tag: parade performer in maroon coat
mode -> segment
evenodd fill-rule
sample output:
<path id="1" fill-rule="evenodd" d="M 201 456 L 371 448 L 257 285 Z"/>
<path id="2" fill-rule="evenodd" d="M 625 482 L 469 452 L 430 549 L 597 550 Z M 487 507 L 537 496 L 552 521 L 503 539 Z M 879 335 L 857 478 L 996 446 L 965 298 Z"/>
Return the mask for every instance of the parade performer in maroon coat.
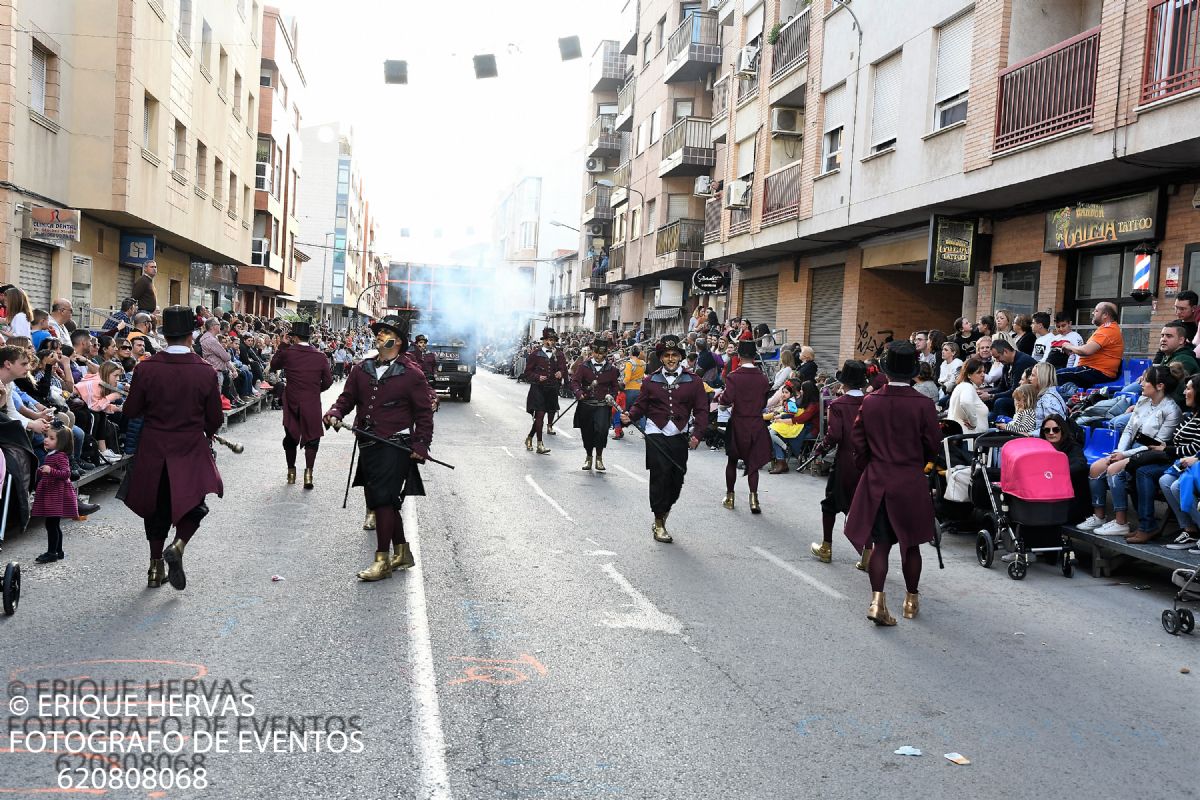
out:
<path id="1" fill-rule="evenodd" d="M 656 541 L 670 544 L 673 540 L 664 525 L 670 511 L 679 497 L 687 470 L 688 450 L 696 448 L 703 437 L 708 421 L 708 402 L 703 380 L 679 367 L 684 351 L 677 336 L 667 334 L 658 344 L 661 369 L 643 380 L 642 390 L 632 408 L 621 416 L 624 426 L 645 417 L 646 465 L 650 473 L 649 486 L 650 505 L 654 518 L 652 533 Z"/>
<path id="2" fill-rule="evenodd" d="M 557 346 L 558 336 L 552 328 L 543 329 L 541 346 L 530 349 L 526 359 L 526 366 L 522 378 L 530 384 L 526 407 L 527 412 L 533 416 L 533 424 L 525 442 L 526 450 L 533 450 L 533 437 L 537 437 L 537 452 L 544 455 L 551 451 L 543 445 L 542 430 L 546 414 L 551 415 L 546 431 L 554 436 L 553 424 L 554 414 L 559 410 L 558 393 L 563 381 L 568 375 L 568 368 L 564 354 Z"/>
<path id="3" fill-rule="evenodd" d="M 398 316 L 389 315 L 371 325 L 378 354 L 354 367 L 341 394 L 323 418 L 325 423 L 340 429 L 344 417 L 352 410 L 356 411 L 354 427 L 401 444 L 411 452 L 363 437 L 359 438 L 360 457 L 353 485 L 363 486 L 367 506 L 375 515 L 377 545 L 372 565 L 357 574 L 362 581 L 377 581 L 414 565 L 415 561 L 404 534 L 401 510 L 405 496 L 424 495 L 423 483 L 417 467 L 428 455 L 433 433 L 433 406 L 427 380 L 402 354 L 409 348 L 408 324 Z"/>
<path id="4" fill-rule="evenodd" d="M 410 354 L 412 358 L 420 367 L 432 387 L 434 385 L 437 367 L 437 359 L 434 353 L 427 351 L 428 339 L 424 334 L 419 334 L 414 338 L 415 351 Z"/>
<path id="5" fill-rule="evenodd" d="M 77 491 L 70 479 L 70 463 L 68 455 L 74 443 L 72 432 L 69 428 L 57 427 L 46 432 L 43 445 L 47 452 L 44 464 L 37 469 L 38 479 L 31 515 L 45 518 L 48 544 L 48 550 L 34 560 L 40 563 L 47 563 L 64 558 L 61 518 L 73 519 L 79 516 Z"/>
<path id="6" fill-rule="evenodd" d="M 573 426 L 579 429 L 586 454 L 583 470 L 591 470 L 593 466 L 593 451 L 595 451 L 595 470 L 603 472 L 606 468 L 603 461 L 603 453 L 607 440 L 615 397 L 620 390 L 620 373 L 607 359 L 609 340 L 597 337 L 592 344 L 590 358 L 579 362 L 571 376 L 570 387 L 577 401 L 573 419 Z"/>
<path id="7" fill-rule="evenodd" d="M 934 405 L 907 383 L 919 371 L 916 351 L 909 342 L 889 343 L 882 366 L 890 382 L 865 398 L 851 434 L 857 462 L 863 473 L 856 490 L 846 524 L 846 535 L 858 549 L 873 542 L 874 548 L 868 567 L 873 596 L 867 617 L 878 625 L 896 625 L 887 608 L 884 588 L 891 545 L 898 542 L 901 547 L 901 561 L 907 592 L 903 613 L 907 619 L 916 616 L 918 609 L 918 587 L 922 564 L 919 546 L 934 539 L 934 510 L 924 471 L 925 464 L 936 457 L 942 441 Z"/>
<path id="8" fill-rule="evenodd" d="M 868 367 L 863 361 L 851 359 L 846 361 L 835 377 L 840 382 L 843 392 L 828 405 L 826 435 L 817 445 L 815 451 L 818 457 L 836 448 L 835 464 L 828 477 L 824 498 L 821 503 L 822 514 L 823 540 L 821 544 L 810 544 L 810 550 L 821 562 L 830 563 L 832 559 L 832 533 L 838 513 L 848 514 L 861 474 L 855 458 L 856 452 L 851 441 L 851 432 L 860 410 L 868 380 Z M 871 555 L 870 544 L 862 552 L 857 567 L 865 571 Z"/>
<path id="9" fill-rule="evenodd" d="M 759 469 L 771 460 L 771 444 L 768 427 L 762 413 L 771 390 L 770 383 L 755 362 L 757 351 L 753 341 L 743 341 L 738 344 L 739 367 L 731 371 L 719 400 L 721 406 L 731 408 L 726 445 L 727 464 L 725 474 L 727 492 L 722 506 L 734 510 L 734 488 L 739 460 L 744 461 L 750 492 L 750 509 L 753 514 L 762 513 L 758 497 Z"/>
<path id="10" fill-rule="evenodd" d="M 145 418 L 136 456 L 122 491 L 125 504 L 143 519 L 152 557 L 147 586 L 161 586 L 164 563 L 168 570 L 165 578 L 179 591 L 187 586 L 182 554 L 209 510 L 204 500 L 210 492 L 223 496 L 223 485 L 209 441 L 224 423 L 218 378 L 211 366 L 191 349 L 194 314 L 183 305 L 165 308 L 160 331 L 169 346 L 138 364 L 123 411 L 127 418 Z M 164 549 L 165 539 L 173 523 L 176 539 Z"/>
<path id="11" fill-rule="evenodd" d="M 303 446 L 305 451 L 304 489 L 312 489 L 314 465 L 323 432 L 321 416 L 321 393 L 332 385 L 332 375 L 328 358 L 320 351 L 309 344 L 311 325 L 308 321 L 297 321 L 292 325 L 287 344 L 282 344 L 270 361 L 270 371 L 284 370 L 287 380 L 283 395 L 283 424 L 285 432 L 283 443 L 287 468 L 287 484 L 294 484 L 296 480 L 296 458 L 298 445 Z"/>

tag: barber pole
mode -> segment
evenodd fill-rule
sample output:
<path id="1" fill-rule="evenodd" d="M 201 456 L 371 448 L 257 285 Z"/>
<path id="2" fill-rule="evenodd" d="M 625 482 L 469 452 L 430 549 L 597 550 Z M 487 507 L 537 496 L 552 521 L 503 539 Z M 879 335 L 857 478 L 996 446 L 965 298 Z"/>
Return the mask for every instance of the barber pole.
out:
<path id="1" fill-rule="evenodd" d="M 1152 261 L 1152 254 L 1148 253 L 1135 253 L 1134 264 L 1134 272 L 1132 290 L 1134 292 L 1142 291 L 1149 292 L 1150 288 L 1151 265 Z"/>

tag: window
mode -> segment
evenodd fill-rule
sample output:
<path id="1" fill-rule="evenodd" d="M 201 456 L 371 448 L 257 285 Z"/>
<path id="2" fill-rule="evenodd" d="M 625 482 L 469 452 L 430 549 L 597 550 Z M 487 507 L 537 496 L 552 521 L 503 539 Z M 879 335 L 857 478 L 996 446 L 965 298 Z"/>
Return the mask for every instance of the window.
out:
<path id="1" fill-rule="evenodd" d="M 212 198 L 215 203 L 219 204 L 224 194 L 225 188 L 224 164 L 220 158 L 215 158 L 213 174 L 214 176 L 214 185 Z"/>
<path id="2" fill-rule="evenodd" d="M 641 233 L 642 207 L 632 209 L 630 220 L 630 239 L 636 239 Z"/>
<path id="3" fill-rule="evenodd" d="M 656 199 L 650 199 L 646 205 L 646 233 L 649 234 L 654 232 L 657 226 L 656 213 L 656 208 L 657 204 Z"/>
<path id="4" fill-rule="evenodd" d="M 187 132 L 184 125 L 180 121 L 176 120 L 174 125 L 173 138 L 173 152 L 171 156 L 174 171 L 182 175 L 186 175 Z"/>
<path id="5" fill-rule="evenodd" d="M 269 88 L 273 86 L 273 70 L 267 66 L 260 69 L 260 86 Z"/>
<path id="6" fill-rule="evenodd" d="M 147 92 L 144 96 L 144 113 L 142 146 L 147 152 L 156 153 L 157 148 L 158 102 Z"/>
<path id="7" fill-rule="evenodd" d="M 229 57 L 224 47 L 219 47 L 218 75 L 218 94 L 224 99 L 228 83 Z"/>
<path id="8" fill-rule="evenodd" d="M 754 172 L 755 168 L 756 140 L 756 136 L 750 136 L 737 144 L 736 161 L 736 178 L 743 179 Z"/>
<path id="9" fill-rule="evenodd" d="M 822 172 L 827 173 L 840 168 L 846 97 L 846 87 L 844 83 L 825 93 L 824 102 L 824 132 L 822 166 Z"/>
<path id="10" fill-rule="evenodd" d="M 668 205 L 666 221 L 669 224 L 688 217 L 690 201 L 690 196 L 686 194 L 670 194 L 668 197 Z"/>
<path id="11" fill-rule="evenodd" d="M 597 104 L 597 116 L 602 117 L 607 115 L 611 115 L 615 116 L 618 112 L 618 107 L 616 103 L 600 102 L 602 103 Z"/>
<path id="12" fill-rule="evenodd" d="M 935 85 L 934 129 L 938 130 L 966 119 L 972 48 L 973 24 L 973 12 L 966 12 L 938 29 L 937 71 Z"/>
<path id="13" fill-rule="evenodd" d="M 665 15 L 657 22 L 655 29 L 655 50 L 657 51 L 662 49 L 665 45 L 665 29 L 667 19 Z"/>
<path id="14" fill-rule="evenodd" d="M 239 72 L 234 70 L 233 93 L 233 111 L 235 118 L 241 119 L 242 77 Z"/>
<path id="15" fill-rule="evenodd" d="M 1033 314 L 1037 309 L 1037 298 L 1040 264 L 1035 263 L 997 266 L 994 272 L 994 303 L 993 310 L 1008 309 L 1017 314 Z"/>
<path id="16" fill-rule="evenodd" d="M 237 175 L 231 170 L 229 174 L 228 193 L 228 211 L 232 214 L 236 214 L 237 207 L 238 181 Z"/>
<path id="17" fill-rule="evenodd" d="M 207 160 L 208 158 L 207 149 L 203 142 L 197 141 L 195 161 L 195 185 L 202 190 L 206 189 L 208 180 L 207 169 Z"/>
<path id="18" fill-rule="evenodd" d="M 211 70 L 212 29 L 205 19 L 202 22 L 202 31 L 200 61 L 202 70 L 207 73 Z"/>
<path id="19" fill-rule="evenodd" d="M 276 146 L 274 152 L 274 157 L 272 169 L 272 181 L 271 192 L 274 197 L 278 199 L 282 190 L 283 176 L 283 152 L 281 148 Z"/>
<path id="20" fill-rule="evenodd" d="M 278 76 L 278 97 L 281 105 L 285 110 L 287 107 L 288 87 L 282 76 Z"/>
<path id="21" fill-rule="evenodd" d="M 648 66 L 651 60 L 652 54 L 651 46 L 652 38 L 649 34 L 644 39 L 642 44 L 643 48 L 643 67 Z"/>
<path id="22" fill-rule="evenodd" d="M 694 99 L 689 98 L 679 99 L 674 100 L 674 108 L 672 125 L 687 117 L 694 115 Z"/>
<path id="23" fill-rule="evenodd" d="M 179 5 L 179 9 L 180 13 L 177 32 L 179 37 L 185 42 L 190 43 L 192 30 L 192 0 L 180 0 Z"/>
<path id="24" fill-rule="evenodd" d="M 243 185 L 243 200 L 242 211 L 244 219 L 248 220 L 253 206 L 252 191 L 249 185 Z"/>
<path id="25" fill-rule="evenodd" d="M 874 71 L 874 87 L 872 109 L 871 150 L 874 154 L 895 147 L 900 117 L 901 54 L 898 53 L 876 65 Z"/>
<path id="26" fill-rule="evenodd" d="M 252 92 L 247 95 L 247 127 L 255 123 L 255 98 Z"/>
<path id="27" fill-rule="evenodd" d="M 534 249 L 537 244 L 537 221 L 527 221 L 521 223 L 520 230 L 520 249 Z"/>
<path id="28" fill-rule="evenodd" d="M 657 109 L 652 112 L 650 122 L 650 136 L 649 143 L 652 144 L 658 141 L 660 137 L 660 111 Z"/>

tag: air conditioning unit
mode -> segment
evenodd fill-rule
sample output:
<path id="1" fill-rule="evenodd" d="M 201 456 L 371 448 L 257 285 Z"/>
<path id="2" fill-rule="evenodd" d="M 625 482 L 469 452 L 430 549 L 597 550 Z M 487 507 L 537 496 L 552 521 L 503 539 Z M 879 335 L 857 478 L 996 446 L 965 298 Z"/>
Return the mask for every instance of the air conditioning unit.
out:
<path id="1" fill-rule="evenodd" d="M 585 170 L 589 173 L 602 173 L 606 171 L 606 165 L 604 160 L 600 158 L 588 158 L 585 163 Z"/>
<path id="2" fill-rule="evenodd" d="M 771 136 L 790 136 L 799 137 L 803 135 L 803 126 L 804 114 L 803 109 L 787 107 L 776 107 L 771 109 Z"/>
<path id="3" fill-rule="evenodd" d="M 737 63 L 737 72 L 739 75 L 752 76 L 757 74 L 757 58 L 760 50 L 757 47 L 750 46 L 739 49 Z"/>
<path id="4" fill-rule="evenodd" d="M 711 176 L 701 175 L 696 178 L 694 186 L 694 195 L 706 197 L 712 195 L 713 180 Z"/>
<path id="5" fill-rule="evenodd" d="M 746 208 L 750 205 L 751 182 L 740 180 L 731 180 L 726 188 L 724 208 Z"/>
<path id="6" fill-rule="evenodd" d="M 591 224 L 587 226 L 587 233 L 592 236 L 602 236 L 606 230 L 602 224 Z"/>

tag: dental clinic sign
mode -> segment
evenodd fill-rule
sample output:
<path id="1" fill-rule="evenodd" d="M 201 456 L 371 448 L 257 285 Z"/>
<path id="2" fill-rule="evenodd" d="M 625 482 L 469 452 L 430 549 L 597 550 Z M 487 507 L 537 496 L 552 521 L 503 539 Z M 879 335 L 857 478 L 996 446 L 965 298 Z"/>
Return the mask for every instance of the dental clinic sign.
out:
<path id="1" fill-rule="evenodd" d="M 34 207 L 28 210 L 25 220 L 25 229 L 22 235 L 26 238 L 60 246 L 80 240 L 81 215 L 79 210 L 47 207 Z"/>
<path id="2" fill-rule="evenodd" d="M 1047 213 L 1044 248 L 1046 252 L 1067 251 L 1085 248 L 1158 239 L 1162 210 L 1159 190 L 1148 192 L 1098 203 L 1079 203 Z"/>

